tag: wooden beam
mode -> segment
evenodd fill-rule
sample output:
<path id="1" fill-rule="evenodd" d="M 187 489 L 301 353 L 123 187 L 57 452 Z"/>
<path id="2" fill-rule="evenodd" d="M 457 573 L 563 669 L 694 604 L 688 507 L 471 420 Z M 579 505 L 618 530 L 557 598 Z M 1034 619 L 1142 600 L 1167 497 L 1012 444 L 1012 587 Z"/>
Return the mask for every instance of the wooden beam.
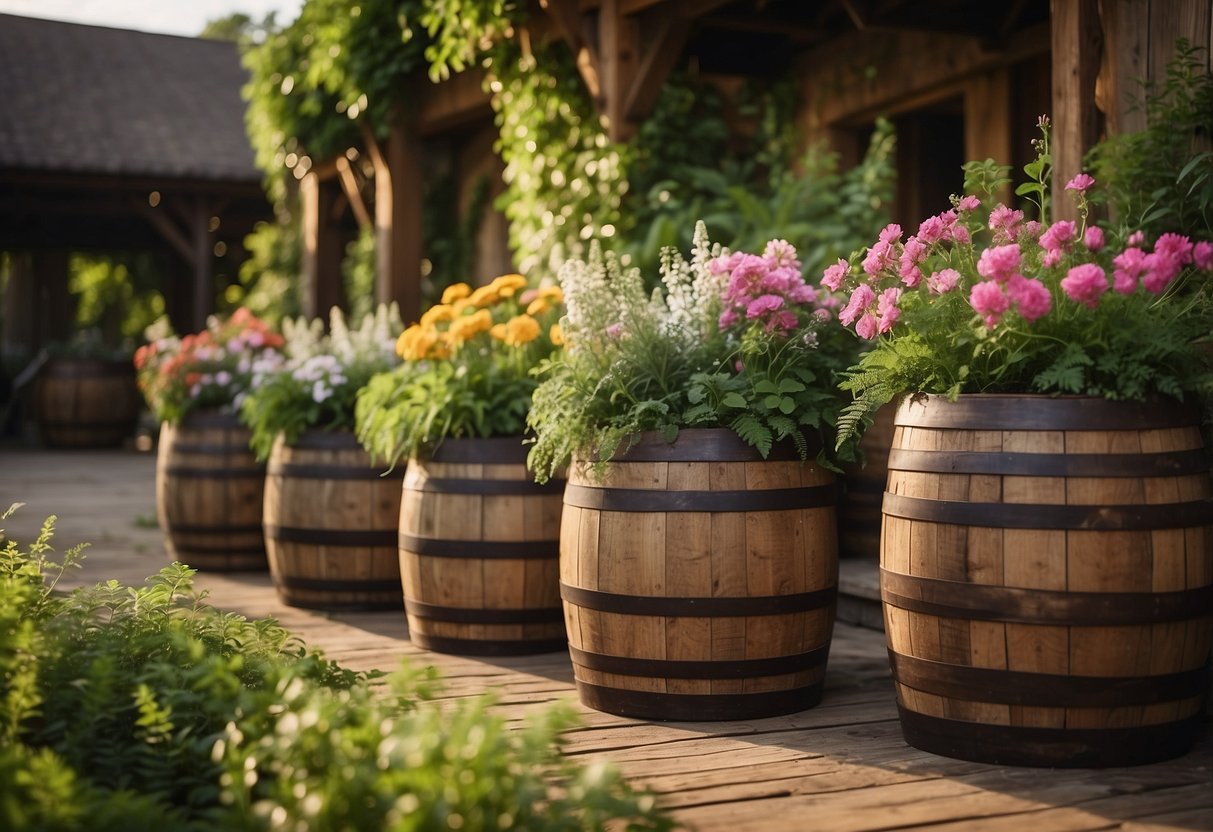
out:
<path id="1" fill-rule="evenodd" d="M 158 207 L 154 208 L 144 200 L 133 198 L 131 204 L 134 211 L 145 218 L 186 262 L 191 262 L 193 255 L 194 247 L 186 232 L 182 231 L 166 213 L 164 209 Z"/>
<path id="2" fill-rule="evenodd" d="M 560 35 L 569 45 L 574 54 L 577 68 L 592 98 L 601 110 L 604 105 L 604 96 L 601 61 L 598 48 L 586 34 L 585 19 L 577 0 L 540 0 L 541 7 L 545 9 Z"/>
<path id="3" fill-rule="evenodd" d="M 415 125 L 402 114 L 397 114 L 391 125 L 388 138 L 382 147 L 376 142 L 371 156 L 375 166 L 376 190 L 376 274 L 375 299 L 379 302 L 396 302 L 405 321 L 419 320 L 421 312 L 422 217 L 424 182 L 422 144 Z"/>
<path id="4" fill-rule="evenodd" d="M 636 21 L 622 14 L 620 10 L 620 0 L 603 0 L 599 13 L 599 57 L 601 69 L 603 112 L 607 122 L 607 128 L 612 141 L 624 141 L 629 137 L 634 128 L 627 118 L 625 106 L 628 94 L 638 74 L 639 57 L 638 52 Z"/>
<path id="5" fill-rule="evenodd" d="M 656 33 L 638 66 L 631 85 L 627 92 L 622 108 L 623 117 L 630 123 L 639 122 L 651 112 L 668 77 L 682 56 L 690 31 L 690 24 L 683 19 L 666 16 L 658 21 Z"/>
<path id="6" fill-rule="evenodd" d="M 365 230 L 373 227 L 374 223 L 363 199 L 357 179 L 348 159 L 344 155 L 336 158 L 336 166 L 340 183 L 353 213 L 360 228 Z"/>
<path id="7" fill-rule="evenodd" d="M 331 306 L 342 306 L 343 292 L 341 271 L 342 253 L 339 235 L 330 220 L 331 205 L 336 191 L 332 183 L 310 173 L 300 180 L 300 197 L 302 214 L 303 248 L 301 264 L 301 306 L 303 314 L 309 318 L 326 317 Z"/>
<path id="8" fill-rule="evenodd" d="M 1049 220 L 1077 218 L 1077 206 L 1064 193 L 1064 184 L 1082 170 L 1083 155 L 1099 138 L 1099 114 L 1095 104 L 1096 80 L 1101 65 L 1102 33 L 1097 0 L 1051 0 L 1052 91 L 1052 147 L 1053 170 L 1052 183 L 1052 215 Z"/>
<path id="9" fill-rule="evenodd" d="M 484 89 L 485 73 L 477 67 L 454 75 L 440 83 L 425 85 L 418 117 L 418 130 L 424 135 L 430 135 L 476 121 L 491 121 L 492 113 L 489 93 Z"/>
<path id="10" fill-rule="evenodd" d="M 1012 137 L 1015 132 L 1011 123 L 1013 107 L 1010 72 L 1008 68 L 1004 67 L 974 77 L 966 84 L 964 94 L 965 160 L 981 160 L 989 158 L 1002 165 L 1011 165 L 1014 160 Z M 1006 186 L 998 196 L 1001 201 L 1008 202 L 1011 196 L 1010 186 Z"/>

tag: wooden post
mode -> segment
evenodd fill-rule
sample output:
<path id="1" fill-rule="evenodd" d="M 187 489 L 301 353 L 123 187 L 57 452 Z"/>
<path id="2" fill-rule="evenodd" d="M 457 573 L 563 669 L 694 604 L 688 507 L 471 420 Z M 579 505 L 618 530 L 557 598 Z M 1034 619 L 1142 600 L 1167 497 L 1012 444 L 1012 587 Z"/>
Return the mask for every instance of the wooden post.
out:
<path id="1" fill-rule="evenodd" d="M 626 140 L 634 126 L 629 123 L 627 117 L 628 96 L 637 72 L 637 35 L 635 21 L 626 17 L 620 8 L 620 0 L 603 0 L 599 13 L 599 55 L 602 71 L 601 78 L 605 112 L 609 134 L 613 142 Z"/>
<path id="2" fill-rule="evenodd" d="M 343 294 L 341 267 L 343 256 L 340 235 L 334 226 L 332 206 L 341 189 L 313 173 L 309 173 L 300 181 L 300 194 L 303 217 L 303 248 L 301 270 L 301 308 L 306 318 L 326 317 L 332 306 L 342 306 Z"/>
<path id="3" fill-rule="evenodd" d="M 35 311 L 36 317 L 35 324 L 39 346 L 54 341 L 66 341 L 72 336 L 75 319 L 75 301 L 69 290 L 69 256 L 66 250 L 41 249 L 32 253 L 32 271 L 38 298 Z"/>
<path id="4" fill-rule="evenodd" d="M 1010 74 L 1006 66 L 974 77 L 966 85 L 964 95 L 965 160 L 982 160 L 989 158 L 1001 165 L 1013 164 L 1013 151 L 1010 140 L 1014 132 L 1011 123 L 1012 104 Z M 1012 192 L 1008 185 L 998 196 L 1001 202 L 1009 202 Z"/>
<path id="5" fill-rule="evenodd" d="M 1097 0 L 1051 0 L 1051 36 L 1053 69 L 1052 118 L 1053 122 L 1052 143 L 1053 170 L 1052 183 L 1052 220 L 1077 218 L 1076 205 L 1064 193 L 1064 184 L 1082 170 L 1083 154 L 1099 139 L 1099 113 L 1095 105 L 1095 89 L 1101 61 L 1102 35 Z"/>
<path id="6" fill-rule="evenodd" d="M 214 299 L 215 291 L 212 272 L 212 246 L 209 225 L 209 211 L 205 200 L 199 197 L 194 203 L 191 210 L 188 233 L 192 247 L 191 264 L 192 270 L 193 302 L 192 319 L 194 331 L 201 331 L 206 325 L 206 319 L 214 310 Z"/>
<path id="7" fill-rule="evenodd" d="M 412 120 L 398 114 L 392 123 L 389 135 L 382 147 L 373 142 L 369 142 L 375 169 L 376 197 L 375 215 L 376 231 L 376 301 L 381 302 L 397 301 L 403 320 L 408 321 L 417 320 L 421 313 L 422 218 L 424 176 L 421 143 Z"/>

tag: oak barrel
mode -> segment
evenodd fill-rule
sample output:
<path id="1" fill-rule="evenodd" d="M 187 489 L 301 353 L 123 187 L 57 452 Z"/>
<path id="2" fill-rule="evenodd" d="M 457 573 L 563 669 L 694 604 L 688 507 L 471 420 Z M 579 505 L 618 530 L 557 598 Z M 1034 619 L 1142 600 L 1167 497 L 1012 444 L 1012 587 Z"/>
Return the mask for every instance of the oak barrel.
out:
<path id="1" fill-rule="evenodd" d="M 40 369 L 35 387 L 35 405 L 36 419 L 43 442 L 51 447 L 92 448 L 118 447 L 134 433 L 142 403 L 136 382 L 135 370 L 131 362 L 78 358 L 51 358 Z"/>
<path id="2" fill-rule="evenodd" d="M 265 571 L 267 564 L 262 532 L 262 502 L 265 468 L 257 462 L 249 447 L 250 432 L 234 415 L 210 411 L 188 413 L 178 425 L 162 423 L 159 438 L 156 473 L 156 502 L 160 527 L 166 538 L 166 548 L 170 558 L 203 571 Z"/>
<path id="3" fill-rule="evenodd" d="M 904 401 L 897 412 L 884 505 L 881 581 L 887 640 L 904 736 L 912 746 L 947 756 L 1000 764 L 1093 767 L 1139 764 L 1175 757 L 1188 751 L 1197 732 L 1213 633 L 1213 498 L 1198 409 L 1165 403 L 1110 402 L 1096 398 L 965 394 L 955 401 L 920 394 Z"/>
<path id="4" fill-rule="evenodd" d="M 837 486 L 833 474 L 811 462 L 802 463 L 792 447 L 776 447 L 766 460 L 727 429 L 688 429 L 671 444 L 654 434 L 644 434 L 611 461 L 600 478 L 584 462 L 574 462 L 566 488 L 561 526 L 561 587 L 575 679 L 582 704 L 610 713 L 657 720 L 716 720 L 760 717 L 805 710 L 820 701 L 835 616 L 837 593 Z"/>
<path id="5" fill-rule="evenodd" d="M 400 484 L 404 471 L 398 468 L 385 472 L 385 466 L 376 464 L 350 431 L 308 430 L 288 444 L 280 435 L 272 448 L 268 463 L 264 501 L 264 527 L 270 572 L 280 600 L 291 606 L 335 611 L 400 609 L 402 601 L 396 550 L 396 529 L 400 508 Z"/>
<path id="6" fill-rule="evenodd" d="M 887 475 L 887 461 L 892 437 L 895 406 L 889 403 L 877 410 L 872 423 L 863 434 L 859 445 L 864 457 L 864 464 L 852 463 L 843 466 L 842 491 L 838 508 L 840 555 L 845 557 L 865 558 L 875 562 L 879 557 L 882 514 L 881 508 Z"/>
<path id="7" fill-rule="evenodd" d="M 558 586 L 559 528 L 563 479 L 537 485 L 526 467 L 527 448 L 518 437 L 444 439 L 429 459 L 413 458 L 404 482 L 399 531 L 399 555 L 410 639 L 420 647 L 439 652 L 472 655 L 517 655 L 564 650 L 566 644 Z"/>

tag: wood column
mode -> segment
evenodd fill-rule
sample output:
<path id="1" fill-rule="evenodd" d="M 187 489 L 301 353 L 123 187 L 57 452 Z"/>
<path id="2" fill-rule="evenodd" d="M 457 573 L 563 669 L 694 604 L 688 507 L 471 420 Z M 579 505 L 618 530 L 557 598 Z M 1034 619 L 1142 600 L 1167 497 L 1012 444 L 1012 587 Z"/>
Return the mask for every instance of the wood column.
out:
<path id="1" fill-rule="evenodd" d="M 301 308 L 304 316 L 310 318 L 321 317 L 326 319 L 332 306 L 343 306 L 344 295 L 341 270 L 343 255 L 340 231 L 333 222 L 334 208 L 341 195 L 340 186 L 313 173 L 308 173 L 300 182 L 300 196 L 302 209 L 303 245 L 301 268 Z"/>
<path id="2" fill-rule="evenodd" d="M 371 144 L 375 170 L 376 278 L 376 302 L 397 302 L 405 322 L 417 320 L 421 313 L 422 212 L 424 179 L 422 146 L 414 122 L 398 114 L 391 126 L 388 138 L 381 144 Z"/>
<path id="3" fill-rule="evenodd" d="M 966 84 L 964 92 L 964 156 L 966 160 L 983 160 L 989 158 L 1001 165 L 1013 165 L 1014 156 L 1011 140 L 1014 130 L 1011 122 L 1013 109 L 1011 90 L 1010 73 L 1006 66 L 977 76 Z M 1001 202 L 1010 202 L 1011 188 L 1007 185 L 998 196 Z"/>
<path id="4" fill-rule="evenodd" d="M 49 342 L 69 340 L 74 332 L 76 304 L 69 287 L 69 255 L 67 251 L 43 249 L 32 253 L 32 271 L 38 295 L 35 324 L 41 347 Z"/>
<path id="5" fill-rule="evenodd" d="M 1064 192 L 1064 184 L 1082 170 L 1083 155 L 1100 138 L 1100 116 L 1096 105 L 1096 80 L 1100 70 L 1103 36 L 1097 0 L 1051 0 L 1052 84 L 1052 211 L 1049 221 L 1077 218 L 1076 205 Z"/>

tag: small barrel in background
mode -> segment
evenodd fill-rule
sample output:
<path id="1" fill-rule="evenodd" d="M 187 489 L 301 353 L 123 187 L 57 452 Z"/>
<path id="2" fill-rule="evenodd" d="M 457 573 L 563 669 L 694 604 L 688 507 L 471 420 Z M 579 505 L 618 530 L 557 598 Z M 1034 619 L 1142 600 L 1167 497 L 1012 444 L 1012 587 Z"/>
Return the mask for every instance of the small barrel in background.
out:
<path id="1" fill-rule="evenodd" d="M 309 430 L 289 445 L 279 436 L 269 457 L 264 498 L 264 527 L 270 571 L 281 601 L 291 606 L 329 610 L 371 610 L 400 609 L 402 600 L 396 549 L 396 531 L 400 510 L 401 467 L 385 473 L 385 466 L 375 464 L 351 432 Z"/>
<path id="2" fill-rule="evenodd" d="M 1080 397 L 965 395 L 955 401 L 919 395 L 905 400 L 897 413 L 884 506 L 881 580 L 888 645 L 904 735 L 910 744 L 933 753 L 997 764 L 1087 767 L 1134 765 L 1185 754 L 1198 732 L 1213 637 L 1213 493 L 1197 408 L 1165 403 L 1112 402 Z"/>
<path id="3" fill-rule="evenodd" d="M 130 362 L 79 358 L 51 358 L 40 369 L 35 386 L 35 412 L 40 435 L 48 447 L 77 448 L 102 448 L 117 447 L 133 436 L 142 404 L 142 400 L 137 387 L 134 367 Z"/>
<path id="4" fill-rule="evenodd" d="M 840 555 L 844 557 L 863 558 L 875 562 L 879 559 L 882 516 L 881 508 L 887 475 L 887 461 L 892 439 L 895 405 L 889 404 L 877 410 L 872 423 L 861 437 L 860 446 L 864 456 L 864 464 L 848 464 L 843 466 L 842 491 L 838 508 Z"/>
<path id="5" fill-rule="evenodd" d="M 418 646 L 439 652 L 470 655 L 517 655 L 564 650 L 566 643 L 559 594 L 559 527 L 563 479 L 537 485 L 525 465 L 527 450 L 519 437 L 445 439 L 429 459 L 412 459 L 404 482 L 399 532 L 399 556 L 410 638 Z"/>
<path id="6" fill-rule="evenodd" d="M 256 460 L 249 446 L 250 432 L 233 415 L 214 412 L 188 413 L 179 425 L 162 424 L 157 454 L 156 487 L 157 512 L 169 557 L 203 571 L 265 571 L 267 564 L 262 531 L 262 505 L 265 470 Z"/>
<path id="7" fill-rule="evenodd" d="M 684 429 L 672 444 L 648 433 L 610 462 L 601 481 L 581 462 L 570 472 L 561 523 L 561 589 L 577 688 L 582 703 L 605 712 L 648 719 L 717 720 L 770 716 L 808 709 L 820 701 L 835 617 L 838 573 L 836 516 L 837 486 L 833 474 L 811 462 L 801 462 L 793 448 L 776 447 L 766 460 L 728 429 Z"/>

